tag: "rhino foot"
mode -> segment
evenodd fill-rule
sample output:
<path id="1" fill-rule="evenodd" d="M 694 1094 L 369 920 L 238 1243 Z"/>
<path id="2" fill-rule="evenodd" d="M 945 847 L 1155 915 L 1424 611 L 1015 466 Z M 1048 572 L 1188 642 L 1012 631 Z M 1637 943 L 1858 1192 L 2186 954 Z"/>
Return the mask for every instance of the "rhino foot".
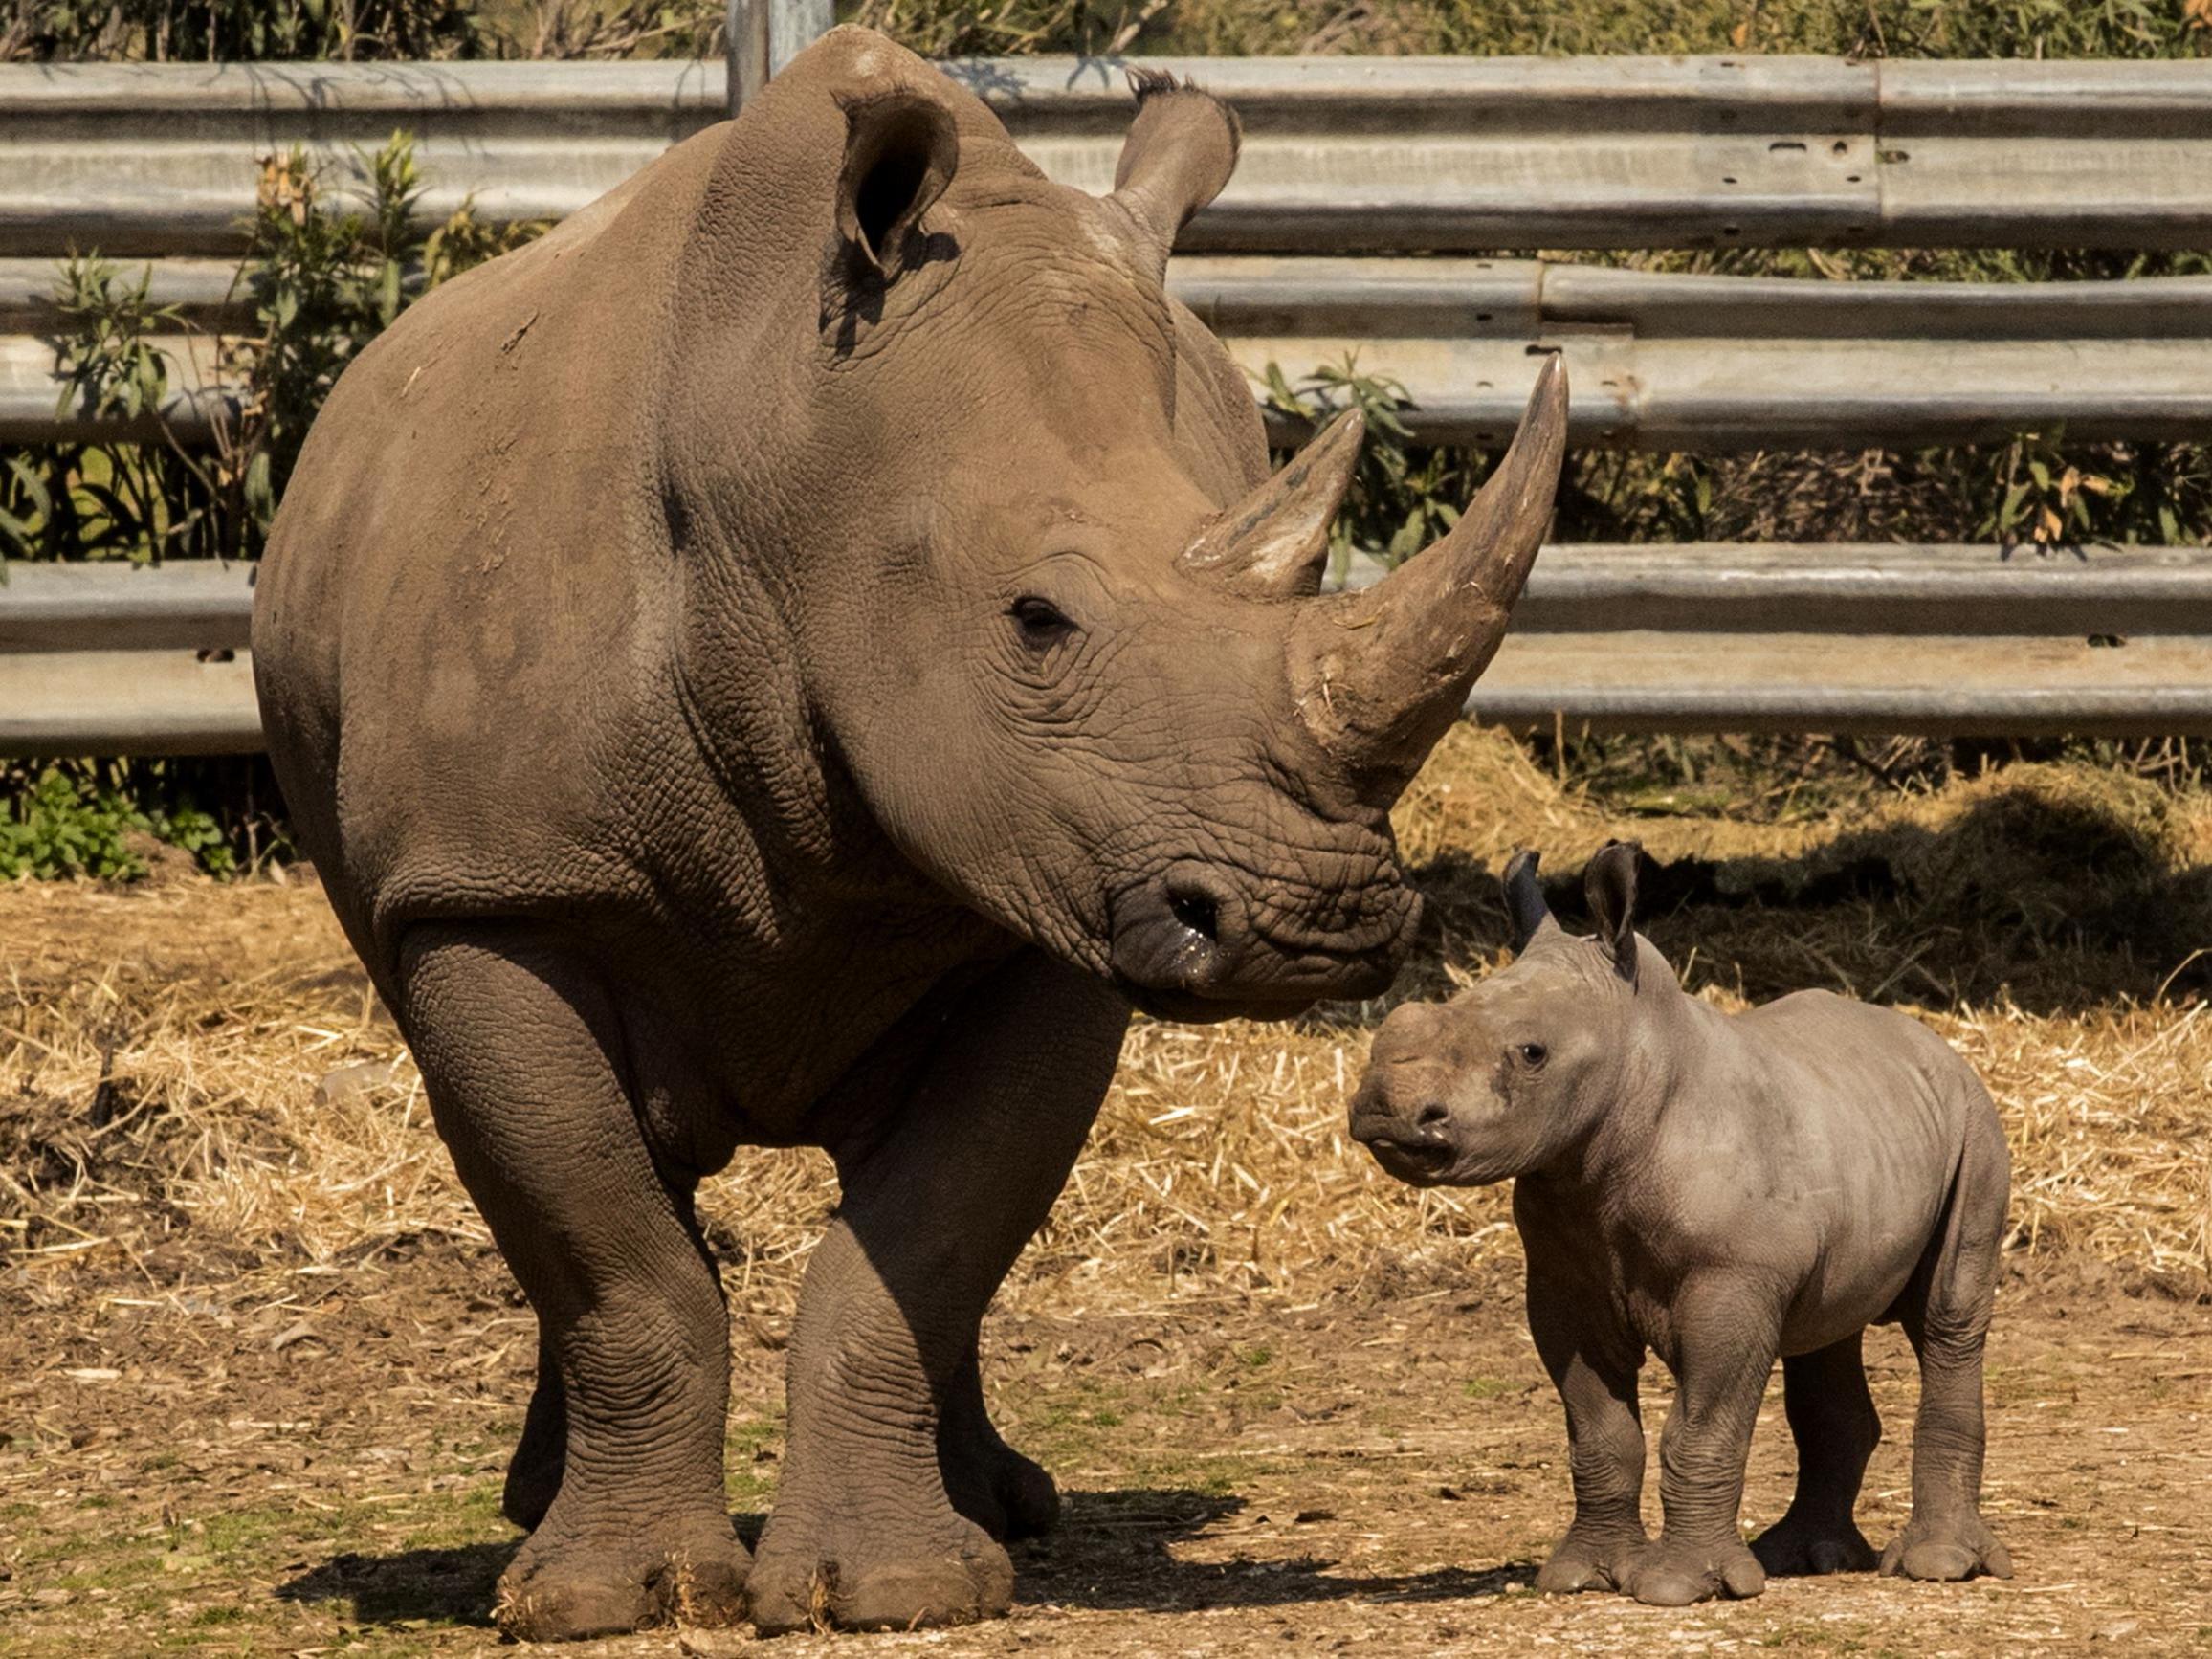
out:
<path id="1" fill-rule="evenodd" d="M 1879 1569 L 1885 1574 L 1933 1582 L 1961 1581 L 1981 1574 L 2004 1580 L 2013 1577 L 2008 1552 L 1992 1535 L 1979 1515 L 1971 1512 L 1956 1521 L 1925 1521 L 1916 1515 L 1882 1554 Z"/>
<path id="2" fill-rule="evenodd" d="M 985 1425 L 986 1441 L 971 1440 L 962 1444 L 940 1443 L 940 1461 L 947 1494 L 956 1510 L 998 1540 L 1009 1541 L 1041 1537 L 1050 1532 L 1058 1520 L 1061 1505 L 1056 1484 L 1042 1467 L 1006 1445 Z"/>
<path id="3" fill-rule="evenodd" d="M 1771 1576 L 1813 1576 L 1873 1570 L 1877 1561 L 1876 1554 L 1851 1519 L 1822 1521 L 1808 1519 L 1792 1511 L 1754 1540 L 1751 1549 L 1763 1570 Z"/>
<path id="4" fill-rule="evenodd" d="M 1537 1574 L 1537 1589 L 1549 1594 L 1568 1594 L 1590 1590 L 1622 1590 L 1634 1562 L 1649 1550 L 1649 1541 L 1640 1527 L 1628 1532 L 1590 1535 L 1570 1531 Z"/>
<path id="5" fill-rule="evenodd" d="M 542 1524 L 557 1495 L 564 1473 L 564 1443 L 532 1435 L 527 1431 L 510 1465 L 505 1479 L 501 1507 L 503 1515 L 515 1525 L 530 1532 Z"/>
<path id="6" fill-rule="evenodd" d="M 814 1530 L 772 1516 L 747 1588 L 748 1615 L 763 1637 L 807 1630 L 898 1630 L 961 1625 L 1004 1615 L 1011 1605 L 1014 1573 L 1006 1551 L 974 1523 L 954 1514 L 937 1537 L 896 1541 L 882 1538 L 880 1522 L 866 1527 L 851 1522 Z"/>
<path id="7" fill-rule="evenodd" d="M 1752 1551 L 1738 1539 L 1724 1539 L 1707 1545 L 1664 1538 L 1648 1546 L 1630 1565 L 1622 1588 L 1645 1604 L 1673 1606 L 1685 1605 L 1720 1596 L 1741 1599 L 1757 1596 L 1764 1589 L 1766 1574 Z"/>
<path id="8" fill-rule="evenodd" d="M 712 1626 L 736 1624 L 741 1617 L 750 1558 L 722 1515 L 602 1538 L 555 1538 L 542 1531 L 528 1539 L 499 1581 L 495 1619 L 504 1635 L 526 1641 L 565 1641 L 626 1633 L 667 1625 Z"/>

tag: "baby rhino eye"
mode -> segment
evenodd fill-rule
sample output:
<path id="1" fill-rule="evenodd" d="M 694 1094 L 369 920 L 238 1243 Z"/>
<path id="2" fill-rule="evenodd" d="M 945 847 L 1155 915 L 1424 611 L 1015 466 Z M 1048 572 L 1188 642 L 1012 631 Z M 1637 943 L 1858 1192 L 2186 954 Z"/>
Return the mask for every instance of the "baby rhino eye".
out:
<path id="1" fill-rule="evenodd" d="M 1547 1057 L 1548 1051 L 1542 1044 L 1530 1042 L 1517 1045 L 1515 1051 L 1523 1064 L 1533 1069 L 1541 1066 Z"/>

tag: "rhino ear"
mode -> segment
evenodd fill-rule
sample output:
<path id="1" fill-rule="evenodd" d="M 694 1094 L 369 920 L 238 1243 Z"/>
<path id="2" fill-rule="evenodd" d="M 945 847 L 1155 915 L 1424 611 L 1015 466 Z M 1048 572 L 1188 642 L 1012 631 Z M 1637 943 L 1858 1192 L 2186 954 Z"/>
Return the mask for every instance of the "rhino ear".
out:
<path id="1" fill-rule="evenodd" d="M 1610 956 L 1616 973 L 1632 986 L 1637 979 L 1637 942 L 1634 928 L 1634 911 L 1641 849 L 1639 842 L 1609 841 L 1589 860 L 1584 878 L 1585 898 L 1598 926 L 1596 941 Z"/>
<path id="2" fill-rule="evenodd" d="M 918 222 L 951 182 L 958 163 L 958 134 L 950 110 L 914 90 L 901 88 L 848 101 L 846 151 L 838 184 L 830 279 L 844 289 L 889 283 L 924 257 L 924 242 Z"/>
<path id="3" fill-rule="evenodd" d="M 1534 938 L 1548 924 L 1557 927 L 1537 879 L 1539 853 L 1533 850 L 1523 850 L 1513 854 L 1502 875 L 1504 894 L 1513 931 L 1513 946 L 1516 957 L 1525 953 Z"/>
<path id="4" fill-rule="evenodd" d="M 1132 71 L 1128 79 L 1139 106 L 1117 164 L 1112 201 L 1125 209 L 1134 222 L 1138 237 L 1162 275 L 1177 233 L 1189 219 L 1217 196 L 1234 171 L 1241 143 L 1241 130 L 1232 110 L 1213 97 L 1161 71 Z"/>

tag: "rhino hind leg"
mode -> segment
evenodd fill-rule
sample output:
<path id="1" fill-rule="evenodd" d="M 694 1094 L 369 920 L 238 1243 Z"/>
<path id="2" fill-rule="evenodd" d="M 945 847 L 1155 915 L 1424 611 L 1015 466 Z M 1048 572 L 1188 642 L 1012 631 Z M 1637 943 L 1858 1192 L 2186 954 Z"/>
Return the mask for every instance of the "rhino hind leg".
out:
<path id="1" fill-rule="evenodd" d="M 1922 1389 L 1915 1420 L 1912 1466 L 1913 1509 L 1907 1526 L 1881 1555 L 1882 1572 L 1921 1580 L 1957 1581 L 1978 1575 L 2011 1578 L 2010 1558 L 1979 1513 L 1984 1455 L 1983 1359 L 2008 1195 L 2008 1155 L 1994 1112 L 1984 1108 L 1970 1133 L 1942 1228 L 1920 1275 L 1902 1299 L 1898 1317 L 1917 1356 Z"/>
<path id="2" fill-rule="evenodd" d="M 1796 1445 L 1799 1463 L 1795 1493 L 1786 1514 L 1753 1541 L 1752 1550 L 1765 1571 L 1777 1577 L 1872 1570 L 1877 1558 L 1855 1523 L 1853 1513 L 1868 1461 L 1881 1439 L 1880 1420 L 1868 1390 L 1860 1333 L 1825 1348 L 1783 1359 L 1785 1414 Z"/>
<path id="3" fill-rule="evenodd" d="M 1036 952 L 1025 952 L 1002 965 L 946 1013 L 934 1048 L 898 1094 L 866 1113 L 871 1130 L 832 1149 L 844 1188 L 836 1217 L 808 1265 L 788 1353 L 789 1438 L 776 1502 L 759 1548 L 746 1599 L 763 1635 L 810 1628 L 899 1629 L 966 1623 L 1006 1613 L 1013 1596 L 1012 1562 L 985 1524 L 1005 1497 L 975 1481 L 985 1465 L 1004 1473 L 1003 1445 L 983 1415 L 975 1355 L 979 1326 L 990 1297 L 1058 1196 L 1110 1081 L 1127 1012 L 1113 993 Z"/>
<path id="4" fill-rule="evenodd" d="M 502 1498 L 502 1515 L 524 1531 L 536 1530 L 552 1505 L 562 1481 L 566 1450 L 566 1409 L 557 1357 L 545 1329 L 541 1323 L 536 1382 L 518 1448 L 508 1466 Z"/>
<path id="5" fill-rule="evenodd" d="M 500 1579 L 497 1618 L 506 1634 L 540 1641 L 615 1634 L 673 1622 L 728 1624 L 741 1616 L 748 1558 L 727 1515 L 722 1459 L 728 1391 L 727 1318 L 716 1272 L 691 1224 L 691 1189 L 655 1165 L 617 1059 L 625 1051 L 618 1010 L 560 947 L 517 929 L 421 927 L 407 940 L 400 972 L 402 1019 L 454 1164 L 537 1313 L 559 1392 L 541 1387 L 510 1483 L 510 1501 L 538 1523 Z"/>
<path id="6" fill-rule="evenodd" d="M 978 1358 L 972 1353 L 954 1381 L 943 1405 L 939 1427 L 940 1465 L 947 1494 L 957 1511 L 1001 1542 L 1043 1537 L 1053 1528 L 1060 1514 L 1058 1488 L 1044 1468 L 1007 1445 L 991 1422 L 984 1397 Z"/>

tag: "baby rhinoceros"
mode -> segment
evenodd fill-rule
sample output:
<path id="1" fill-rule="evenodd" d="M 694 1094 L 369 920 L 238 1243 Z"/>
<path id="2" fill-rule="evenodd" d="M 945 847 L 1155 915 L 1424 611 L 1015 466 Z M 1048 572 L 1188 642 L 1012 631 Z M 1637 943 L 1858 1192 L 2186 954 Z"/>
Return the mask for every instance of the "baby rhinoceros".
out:
<path id="1" fill-rule="evenodd" d="M 1591 861 L 1584 882 L 1598 936 L 1570 937 L 1548 912 L 1530 852 L 1515 856 L 1504 877 L 1518 960 L 1445 1006 L 1403 1006 L 1386 1020 L 1351 1109 L 1351 1131 L 1395 1177 L 1418 1184 L 1478 1185 L 1515 1177 L 1514 1214 L 1526 1254 L 1527 1320 L 1566 1412 L 1576 1516 L 1537 1581 L 1547 1591 L 1614 1588 L 1657 1605 L 1759 1593 L 1767 1575 L 1867 1569 L 1877 1563 L 1852 1511 L 1880 1427 L 1861 1360 L 1862 1330 L 1870 1323 L 1899 1322 L 1919 1358 L 1910 1523 L 1879 1559 L 1883 1571 L 1932 1581 L 2011 1573 L 1978 1507 L 1983 1459 L 1982 1356 L 2008 1193 L 2008 1150 L 1986 1090 L 1945 1042 L 1909 1016 L 1812 990 L 1730 1016 L 1686 994 L 1665 959 L 1631 927 L 1639 849 L 1612 842 Z M 1778 1355 L 1800 1466 L 1789 1511 L 1746 1548 L 1737 1523 L 1750 1437 Z M 1652 1541 L 1639 1517 L 1646 1451 L 1636 1395 L 1646 1351 L 1662 1358 L 1679 1385 L 1660 1444 L 1663 1530 Z"/>

